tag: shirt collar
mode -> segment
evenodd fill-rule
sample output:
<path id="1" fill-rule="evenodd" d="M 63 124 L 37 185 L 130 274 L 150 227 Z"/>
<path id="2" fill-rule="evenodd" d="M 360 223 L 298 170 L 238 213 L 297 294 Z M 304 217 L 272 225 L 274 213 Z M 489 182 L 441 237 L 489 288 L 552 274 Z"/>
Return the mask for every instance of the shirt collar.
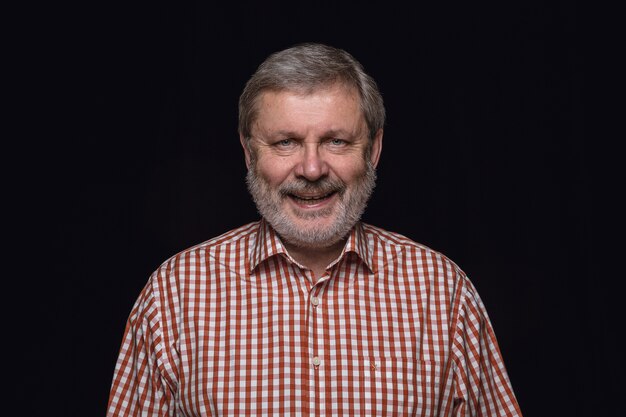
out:
<path id="1" fill-rule="evenodd" d="M 249 263 L 250 271 L 252 271 L 262 262 L 276 255 L 281 254 L 288 254 L 279 237 L 271 226 L 264 219 L 260 219 L 259 226 L 256 240 L 252 246 L 249 255 Z"/>
<path id="2" fill-rule="evenodd" d="M 351 252 L 357 255 L 360 260 L 368 267 L 370 271 L 375 272 L 372 254 L 372 248 L 370 248 L 370 243 L 367 235 L 364 230 L 362 223 L 358 222 L 353 228 L 350 233 L 347 241 L 341 254 L 336 262 L 343 258 L 347 254 Z"/>
<path id="3" fill-rule="evenodd" d="M 282 254 L 291 259 L 279 236 L 264 218 L 260 220 L 256 241 L 252 246 L 249 255 L 249 263 L 250 271 L 252 271 L 262 262 L 276 255 Z M 373 262 L 372 253 L 363 225 L 359 222 L 352 229 L 345 245 L 339 257 L 331 265 L 335 264 L 345 257 L 350 252 L 356 254 L 359 259 L 364 262 L 371 271 L 375 271 Z"/>

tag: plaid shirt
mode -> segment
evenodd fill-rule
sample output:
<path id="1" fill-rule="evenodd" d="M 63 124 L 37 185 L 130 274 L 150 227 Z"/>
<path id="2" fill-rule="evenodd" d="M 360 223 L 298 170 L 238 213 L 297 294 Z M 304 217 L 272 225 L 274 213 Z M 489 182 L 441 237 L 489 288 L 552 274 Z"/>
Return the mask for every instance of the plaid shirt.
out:
<path id="1" fill-rule="evenodd" d="M 464 273 L 446 257 L 405 237 L 365 224 L 356 224 L 340 256 L 327 269 L 325 275 L 313 283 L 311 272 L 292 259 L 271 227 L 263 220 L 237 229 L 182 252 L 165 262 L 150 278 L 130 314 L 114 374 L 107 416 L 262 416 L 285 415 L 320 416 L 348 415 L 481 416 L 521 416 L 488 316 L 478 294 Z"/>

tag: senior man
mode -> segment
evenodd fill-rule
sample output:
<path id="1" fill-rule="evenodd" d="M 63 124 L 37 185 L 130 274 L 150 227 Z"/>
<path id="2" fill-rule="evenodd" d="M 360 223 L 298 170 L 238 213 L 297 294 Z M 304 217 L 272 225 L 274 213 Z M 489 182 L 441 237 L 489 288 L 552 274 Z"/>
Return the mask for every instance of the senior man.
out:
<path id="1" fill-rule="evenodd" d="M 262 218 L 175 255 L 153 273 L 130 314 L 114 376 L 108 408 L 108 416 L 231 416 L 316 415 L 521 416 L 487 313 L 474 287 L 460 268 L 443 255 L 405 237 L 358 221 L 375 186 L 375 169 L 381 156 L 385 110 L 376 83 L 348 52 L 321 44 L 303 44 L 275 53 L 265 60 L 247 83 L 239 102 L 239 132 L 248 170 L 247 185 Z"/>

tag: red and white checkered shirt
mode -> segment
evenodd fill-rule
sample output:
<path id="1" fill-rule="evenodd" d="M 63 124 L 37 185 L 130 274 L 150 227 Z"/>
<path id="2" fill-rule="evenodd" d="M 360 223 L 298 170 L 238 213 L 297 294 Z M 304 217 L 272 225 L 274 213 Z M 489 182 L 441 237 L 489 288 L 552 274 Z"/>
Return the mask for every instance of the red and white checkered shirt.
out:
<path id="1" fill-rule="evenodd" d="M 344 415 L 357 416 L 389 415 L 398 416 L 521 416 L 520 410 L 513 393 L 490 322 L 478 294 L 464 273 L 446 257 L 405 237 L 363 223 L 355 226 L 339 258 L 328 267 L 324 276 L 313 284 L 311 272 L 292 259 L 271 227 L 263 220 L 237 229 L 182 252 L 165 262 L 151 277 L 130 314 L 114 375 L 107 416 L 276 416 L 283 415 L 326 416 Z"/>

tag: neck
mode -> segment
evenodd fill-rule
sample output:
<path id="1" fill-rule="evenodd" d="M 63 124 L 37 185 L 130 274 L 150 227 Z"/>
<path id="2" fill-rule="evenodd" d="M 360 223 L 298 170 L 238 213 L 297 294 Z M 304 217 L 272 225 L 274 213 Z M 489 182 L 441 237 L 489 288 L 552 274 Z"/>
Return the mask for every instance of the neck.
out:
<path id="1" fill-rule="evenodd" d="M 296 246 L 283 242 L 291 257 L 299 263 L 312 271 L 314 276 L 314 281 L 317 281 L 325 272 L 327 266 L 339 256 L 345 244 L 346 239 L 344 239 L 331 246 L 320 248 L 311 248 Z"/>

